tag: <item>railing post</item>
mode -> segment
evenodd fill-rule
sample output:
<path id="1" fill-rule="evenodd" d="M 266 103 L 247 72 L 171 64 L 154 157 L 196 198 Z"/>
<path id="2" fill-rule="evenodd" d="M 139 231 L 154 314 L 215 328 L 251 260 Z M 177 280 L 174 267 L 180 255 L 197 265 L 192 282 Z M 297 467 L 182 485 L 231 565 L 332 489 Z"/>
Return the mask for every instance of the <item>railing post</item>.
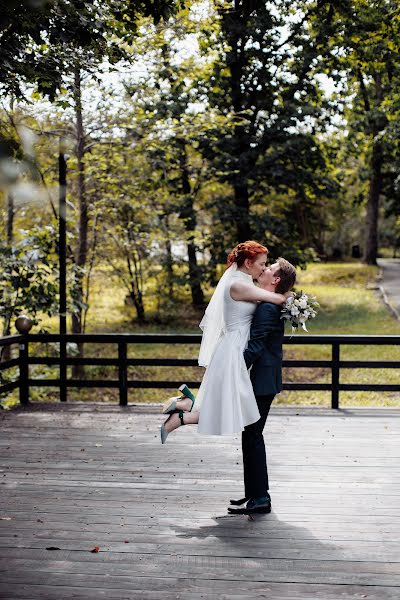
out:
<path id="1" fill-rule="evenodd" d="M 340 346 L 339 342 L 332 342 L 332 379 L 331 386 L 332 384 L 331 407 L 333 409 L 339 409 L 339 379 L 340 369 L 339 365 L 340 357 Z"/>
<path id="2" fill-rule="evenodd" d="M 126 342 L 119 342 L 118 345 L 119 372 L 119 404 L 122 406 L 126 406 L 128 403 L 127 366 L 127 346 Z"/>
<path id="3" fill-rule="evenodd" d="M 66 365 L 67 350 L 65 338 L 61 334 L 60 338 L 59 349 L 59 355 L 60 363 L 59 367 L 60 389 L 60 402 L 67 402 L 67 363 Z"/>
<path id="4" fill-rule="evenodd" d="M 19 344 L 19 368 L 20 372 L 19 383 L 19 400 L 22 405 L 27 405 L 29 402 L 29 355 L 28 336 L 24 335 L 23 339 Z"/>

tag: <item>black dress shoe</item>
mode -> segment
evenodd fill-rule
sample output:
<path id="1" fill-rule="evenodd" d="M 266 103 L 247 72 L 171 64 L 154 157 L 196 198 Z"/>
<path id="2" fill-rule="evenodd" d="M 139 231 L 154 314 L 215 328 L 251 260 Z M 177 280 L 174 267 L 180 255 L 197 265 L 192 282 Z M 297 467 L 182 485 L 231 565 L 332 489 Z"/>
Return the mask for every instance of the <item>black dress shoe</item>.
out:
<path id="1" fill-rule="evenodd" d="M 246 502 L 250 501 L 248 497 L 243 497 L 245 498 L 237 499 L 239 500 L 230 499 L 230 503 L 231 505 L 240 506 Z"/>
<path id="2" fill-rule="evenodd" d="M 229 514 L 247 515 L 256 514 L 267 514 L 271 512 L 271 503 L 270 498 L 269 496 L 263 497 L 249 500 L 247 503 L 245 508 L 234 508 L 228 507 Z"/>

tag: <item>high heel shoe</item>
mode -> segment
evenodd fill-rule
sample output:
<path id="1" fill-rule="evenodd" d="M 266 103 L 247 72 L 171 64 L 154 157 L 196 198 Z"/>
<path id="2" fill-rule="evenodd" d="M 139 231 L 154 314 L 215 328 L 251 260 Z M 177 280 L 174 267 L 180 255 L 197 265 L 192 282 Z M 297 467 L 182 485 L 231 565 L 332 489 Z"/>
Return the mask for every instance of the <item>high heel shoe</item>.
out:
<path id="1" fill-rule="evenodd" d="M 165 426 L 165 425 L 170 419 L 174 413 L 173 413 L 169 415 L 169 416 L 163 424 L 161 425 L 160 430 L 161 443 L 164 444 L 170 432 L 166 431 Z M 179 410 L 177 413 L 180 419 L 181 423 L 181 425 L 185 425 L 183 416 L 185 411 Z"/>
<path id="2" fill-rule="evenodd" d="M 195 401 L 195 397 L 193 393 L 191 391 L 186 384 L 182 384 L 179 388 L 179 391 L 182 392 L 183 395 L 191 399 L 192 403 L 192 407 Z"/>
<path id="3" fill-rule="evenodd" d="M 178 390 L 182 392 L 182 396 L 172 398 L 169 404 L 162 412 L 162 414 L 172 414 L 179 410 L 176 405 L 177 401 L 187 398 L 192 402 L 190 409 L 186 412 L 191 412 L 193 408 L 195 401 L 195 396 L 187 386 L 186 384 L 182 384 Z"/>
<path id="4" fill-rule="evenodd" d="M 173 398 L 170 403 L 162 412 L 162 414 L 172 414 L 177 412 L 180 410 L 177 406 L 177 402 L 181 400 L 187 399 L 191 401 L 191 405 L 190 409 L 185 412 L 191 412 L 193 408 L 194 403 L 194 399 L 185 396 L 181 396 L 179 397 Z"/>
<path id="5" fill-rule="evenodd" d="M 177 401 L 184 399 L 184 396 L 177 396 L 179 397 L 174 397 L 169 399 L 170 401 L 166 408 L 162 410 L 162 414 L 172 414 L 178 410 L 176 405 Z"/>

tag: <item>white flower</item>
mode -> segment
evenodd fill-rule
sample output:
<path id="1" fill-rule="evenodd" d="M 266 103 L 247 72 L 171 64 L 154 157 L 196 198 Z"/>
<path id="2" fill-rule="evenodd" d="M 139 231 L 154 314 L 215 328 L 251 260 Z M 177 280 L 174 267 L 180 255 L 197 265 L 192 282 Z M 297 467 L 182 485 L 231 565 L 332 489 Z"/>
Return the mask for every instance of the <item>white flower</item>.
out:
<path id="1" fill-rule="evenodd" d="M 298 305 L 299 303 L 300 308 L 304 309 L 307 308 L 307 298 L 306 296 L 302 296 L 300 299 Z"/>
<path id="2" fill-rule="evenodd" d="M 299 325 L 305 331 L 307 332 L 306 324 L 307 320 L 316 316 L 319 305 L 314 296 L 309 296 L 300 292 L 294 292 L 293 295 L 288 298 L 283 307 L 282 311 L 281 318 L 290 321 L 292 328 L 292 333 L 298 331 Z"/>

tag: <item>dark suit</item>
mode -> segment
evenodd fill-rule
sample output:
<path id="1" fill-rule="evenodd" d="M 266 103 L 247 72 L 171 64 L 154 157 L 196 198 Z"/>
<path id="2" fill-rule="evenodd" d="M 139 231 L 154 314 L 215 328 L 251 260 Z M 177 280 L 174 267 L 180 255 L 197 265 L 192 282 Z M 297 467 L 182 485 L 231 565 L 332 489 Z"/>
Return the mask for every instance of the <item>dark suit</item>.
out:
<path id="1" fill-rule="evenodd" d="M 251 327 L 249 343 L 244 355 L 247 368 L 251 367 L 250 375 L 260 414 L 260 420 L 246 427 L 242 434 L 242 443 L 245 496 L 251 498 L 266 496 L 269 488 L 267 466 L 263 431 L 270 407 L 275 395 L 282 390 L 282 345 L 284 333 L 284 322 L 281 318 L 281 307 L 268 303 L 260 303 L 255 312 Z"/>

